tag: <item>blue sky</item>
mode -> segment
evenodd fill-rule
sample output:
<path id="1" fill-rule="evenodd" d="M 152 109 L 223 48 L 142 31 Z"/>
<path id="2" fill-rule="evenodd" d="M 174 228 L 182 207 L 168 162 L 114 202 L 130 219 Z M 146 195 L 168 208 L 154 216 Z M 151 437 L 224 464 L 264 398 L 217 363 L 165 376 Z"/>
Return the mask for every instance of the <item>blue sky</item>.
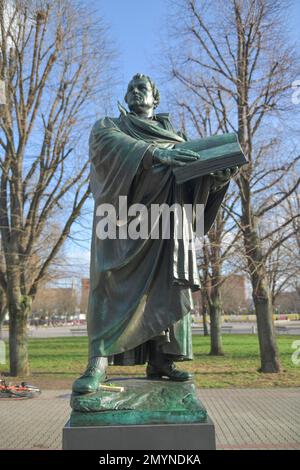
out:
<path id="1" fill-rule="evenodd" d="M 99 12 L 103 14 L 106 21 L 110 26 L 112 40 L 116 41 L 116 46 L 119 51 L 120 57 L 119 63 L 120 67 L 120 89 L 123 91 L 132 75 L 137 72 L 148 74 L 156 81 L 158 76 L 157 70 L 154 69 L 152 65 L 154 50 L 159 48 L 158 39 L 161 30 L 165 28 L 165 23 L 167 20 L 169 4 L 168 0 L 98 0 Z M 292 38 L 299 41 L 300 48 L 300 0 L 291 0 L 291 7 L 287 25 L 290 30 Z"/>
<path id="2" fill-rule="evenodd" d="M 159 29 L 162 23 L 162 19 L 166 14 L 166 10 L 168 2 L 165 0 L 153 0 L 149 1 L 143 0 L 101 0 L 99 3 L 99 9 L 103 14 L 106 21 L 110 26 L 111 36 L 116 43 L 116 47 L 119 52 L 119 57 L 121 88 L 125 88 L 129 80 L 135 73 L 139 72 L 151 75 L 155 80 L 156 76 L 149 60 L 153 53 L 153 49 L 157 47 Z"/>

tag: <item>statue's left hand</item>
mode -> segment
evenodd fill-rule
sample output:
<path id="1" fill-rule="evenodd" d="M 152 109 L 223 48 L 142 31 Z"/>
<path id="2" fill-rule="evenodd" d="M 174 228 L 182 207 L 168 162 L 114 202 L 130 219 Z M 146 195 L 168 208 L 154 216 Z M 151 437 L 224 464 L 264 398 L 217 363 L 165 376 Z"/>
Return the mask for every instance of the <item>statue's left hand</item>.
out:
<path id="1" fill-rule="evenodd" d="M 216 191 L 220 189 L 226 185 L 228 181 L 238 173 L 239 169 L 238 167 L 234 167 L 232 168 L 228 168 L 224 170 L 218 171 L 216 173 L 212 173 L 211 176 L 213 177 L 212 190 Z"/>

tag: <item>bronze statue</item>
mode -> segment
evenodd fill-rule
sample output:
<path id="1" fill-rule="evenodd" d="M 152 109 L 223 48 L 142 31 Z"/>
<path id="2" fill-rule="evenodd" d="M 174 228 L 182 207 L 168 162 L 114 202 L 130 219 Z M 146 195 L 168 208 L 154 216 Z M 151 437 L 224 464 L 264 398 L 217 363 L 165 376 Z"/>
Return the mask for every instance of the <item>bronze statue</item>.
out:
<path id="1" fill-rule="evenodd" d="M 173 172 L 174 167 L 188 165 L 200 158 L 198 153 L 187 148 L 186 138 L 175 131 L 167 114 L 155 114 L 154 110 L 159 103 L 159 92 L 150 77 L 137 73 L 129 83 L 125 99 L 130 112 L 120 106 L 121 115 L 117 118 L 106 117 L 96 122 L 91 132 L 89 143 L 91 170 L 90 184 L 95 201 L 95 206 L 91 253 L 90 288 L 88 311 L 89 360 L 86 372 L 72 384 L 75 393 L 86 393 L 96 391 L 100 383 L 106 379 L 106 364 L 130 365 L 147 363 L 146 374 L 148 378 L 167 378 L 174 381 L 185 381 L 191 379 L 191 373 L 176 368 L 175 362 L 193 359 L 191 332 L 192 291 L 199 290 L 199 278 L 196 261 L 195 250 L 188 247 L 193 221 L 186 221 L 186 234 L 181 240 L 144 238 L 136 239 L 101 239 L 95 234 L 98 221 L 97 207 L 102 204 L 111 204 L 117 208 L 119 196 L 127 196 L 129 204 L 140 203 L 148 207 L 152 204 L 201 204 L 205 205 L 204 218 L 204 228 L 205 234 L 212 225 L 229 184 L 230 177 L 236 172 L 236 168 L 197 178 L 182 184 L 177 184 Z M 171 233 L 177 223 L 174 217 L 171 221 Z"/>

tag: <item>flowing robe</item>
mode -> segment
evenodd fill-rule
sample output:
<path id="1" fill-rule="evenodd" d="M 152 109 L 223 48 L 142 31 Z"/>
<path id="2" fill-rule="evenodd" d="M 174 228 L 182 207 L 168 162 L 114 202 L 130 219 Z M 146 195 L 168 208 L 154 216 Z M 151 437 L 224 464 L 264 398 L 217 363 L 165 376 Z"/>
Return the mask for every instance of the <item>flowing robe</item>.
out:
<path id="1" fill-rule="evenodd" d="M 163 352 L 173 354 L 175 360 L 192 359 L 191 333 L 191 312 L 193 308 L 192 291 L 199 289 L 199 278 L 196 261 L 195 248 L 190 249 L 191 233 L 194 222 L 185 218 L 183 222 L 183 238 L 178 240 L 174 235 L 178 222 L 174 214 L 171 224 L 171 239 L 154 239 L 149 236 L 145 239 L 100 239 L 96 234 L 97 223 L 102 219 L 97 214 L 97 206 L 108 203 L 117 208 L 119 204 L 119 196 L 128 196 L 128 205 L 136 203 L 144 204 L 148 208 L 152 204 L 200 204 L 204 204 L 204 231 L 208 231 L 214 220 L 228 185 L 217 192 L 211 192 L 211 176 L 201 177 L 177 186 L 171 167 L 159 163 L 146 170 L 143 165 L 143 159 L 151 144 L 163 148 L 172 148 L 185 140 L 174 131 L 167 114 L 157 114 L 153 120 L 144 119 L 130 113 L 122 113 L 119 118 L 105 118 L 96 122 L 91 132 L 89 146 L 91 167 L 90 184 L 95 203 L 91 252 L 90 285 L 88 316 L 89 356 L 107 356 L 116 364 L 144 364 L 148 358 L 149 340 L 161 340 Z"/>

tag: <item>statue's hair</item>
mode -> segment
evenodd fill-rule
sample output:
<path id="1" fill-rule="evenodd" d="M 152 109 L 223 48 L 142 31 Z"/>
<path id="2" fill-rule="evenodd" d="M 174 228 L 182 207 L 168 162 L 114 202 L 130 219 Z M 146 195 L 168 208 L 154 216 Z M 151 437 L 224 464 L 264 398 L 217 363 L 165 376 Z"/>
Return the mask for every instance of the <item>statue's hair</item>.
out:
<path id="1" fill-rule="evenodd" d="M 148 76 L 144 74 L 138 73 L 137 72 L 132 78 L 129 83 L 130 83 L 134 80 L 139 79 L 145 79 L 149 82 L 151 86 L 154 99 L 154 108 L 155 108 L 159 105 L 160 99 L 160 95 L 159 91 L 156 86 L 155 82 Z M 127 97 L 127 91 L 125 97 L 125 102 L 127 102 L 126 95 Z"/>

